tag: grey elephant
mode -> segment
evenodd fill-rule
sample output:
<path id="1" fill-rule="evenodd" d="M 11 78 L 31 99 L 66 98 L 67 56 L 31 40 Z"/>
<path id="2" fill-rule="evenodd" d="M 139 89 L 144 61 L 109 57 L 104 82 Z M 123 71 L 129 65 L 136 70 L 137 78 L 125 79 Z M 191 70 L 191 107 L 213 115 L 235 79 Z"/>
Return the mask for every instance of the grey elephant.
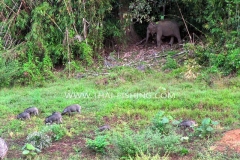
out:
<path id="1" fill-rule="evenodd" d="M 153 35 L 152 36 L 156 33 L 157 33 L 157 46 L 159 47 L 161 45 L 162 41 L 161 39 L 163 35 L 165 37 L 171 36 L 171 39 L 169 43 L 172 47 L 172 45 L 174 41 L 174 37 L 176 37 L 178 41 L 178 43 L 181 43 L 181 40 L 179 28 L 178 24 L 174 21 L 170 20 L 161 20 L 163 21 L 153 22 L 152 22 L 148 25 L 147 30 L 147 35 L 145 45 L 147 44 L 149 38 L 149 34 Z"/>

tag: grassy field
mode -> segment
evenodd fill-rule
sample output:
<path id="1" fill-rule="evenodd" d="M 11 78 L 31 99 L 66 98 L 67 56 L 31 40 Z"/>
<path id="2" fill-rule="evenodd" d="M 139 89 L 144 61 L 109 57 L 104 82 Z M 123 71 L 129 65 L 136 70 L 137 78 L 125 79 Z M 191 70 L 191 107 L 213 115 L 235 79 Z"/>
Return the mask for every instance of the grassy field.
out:
<path id="1" fill-rule="evenodd" d="M 224 159 L 224 154 L 210 151 L 209 148 L 221 135 L 223 131 L 239 127 L 240 112 L 240 78 L 213 78 L 211 86 L 200 78 L 192 81 L 187 80 L 182 76 L 177 75 L 174 71 L 166 73 L 152 70 L 148 70 L 143 72 L 133 68 L 123 67 L 111 69 L 108 75 L 78 79 L 69 79 L 61 78 L 51 83 L 47 83 L 40 87 L 25 87 L 3 88 L 0 92 L 0 107 L 1 111 L 0 118 L 0 135 L 8 142 L 9 148 L 7 159 L 23 159 L 22 154 L 22 148 L 26 142 L 26 137 L 33 132 L 44 130 L 46 127 L 43 120 L 54 111 L 62 112 L 65 107 L 72 104 L 80 104 L 82 108 L 81 114 L 76 114 L 70 117 L 64 115 L 62 124 L 57 132 L 58 136 L 62 130 L 63 136 L 56 138 L 48 148 L 44 148 L 36 157 L 36 159 L 115 159 L 123 157 L 130 160 L 132 156 L 117 156 L 110 141 L 104 154 L 94 152 L 88 147 L 85 146 L 86 138 L 95 139 L 97 127 L 107 124 L 111 126 L 111 130 L 106 134 L 122 133 L 126 128 L 136 133 L 145 129 L 152 125 L 152 121 L 155 115 L 161 111 L 165 111 L 165 115 L 170 115 L 176 120 L 192 119 L 200 124 L 203 119 L 208 117 L 215 121 L 219 122 L 215 135 L 208 138 L 195 138 L 190 143 L 179 144 L 180 151 L 173 152 L 167 151 L 155 156 L 156 157 L 162 156 L 166 159 L 174 157 L 185 157 L 199 159 L 210 159 L 219 156 L 219 159 Z M 16 119 L 17 114 L 31 106 L 36 106 L 40 111 L 39 116 L 32 117 L 31 120 L 21 121 Z M 147 159 L 150 155 L 144 154 L 136 157 L 136 159 Z"/>

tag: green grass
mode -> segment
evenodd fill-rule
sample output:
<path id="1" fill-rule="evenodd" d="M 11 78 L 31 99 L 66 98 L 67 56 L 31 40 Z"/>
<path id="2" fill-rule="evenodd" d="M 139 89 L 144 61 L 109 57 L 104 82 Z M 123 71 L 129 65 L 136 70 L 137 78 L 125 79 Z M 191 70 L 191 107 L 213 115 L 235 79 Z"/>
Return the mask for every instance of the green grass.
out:
<path id="1" fill-rule="evenodd" d="M 232 128 L 239 124 L 240 99 L 239 84 L 240 78 L 238 77 L 231 79 L 224 79 L 224 82 L 219 81 L 215 81 L 213 86 L 209 87 L 205 82 L 200 80 L 190 81 L 185 80 L 182 76 L 175 77 L 174 71 L 169 73 L 158 72 L 151 70 L 145 73 L 132 68 L 119 67 L 112 70 L 109 75 L 96 77 L 89 77 L 82 79 L 60 79 L 55 82 L 44 84 L 42 88 L 30 87 L 25 87 L 3 88 L 0 92 L 0 106 L 1 110 L 0 119 L 1 126 L 0 131 L 1 137 L 15 141 L 23 140 L 32 132 L 41 130 L 45 124 L 43 122 L 46 116 L 50 115 L 54 111 L 61 111 L 68 105 L 77 103 L 82 106 L 82 110 L 81 114 L 77 114 L 72 117 L 64 116 L 62 126 L 68 129 L 68 135 L 73 138 L 78 135 L 87 136 L 89 132 L 95 130 L 98 126 L 102 125 L 106 122 L 111 124 L 112 128 L 127 125 L 133 128 L 145 128 L 151 121 L 154 116 L 159 110 L 163 110 L 178 120 L 183 119 L 193 119 L 200 123 L 203 118 L 209 117 L 220 122 L 221 126 Z M 40 115 L 36 117 L 32 117 L 30 121 L 20 121 L 16 119 L 17 114 L 31 106 L 39 107 Z M 20 152 L 20 146 L 15 148 Z"/>

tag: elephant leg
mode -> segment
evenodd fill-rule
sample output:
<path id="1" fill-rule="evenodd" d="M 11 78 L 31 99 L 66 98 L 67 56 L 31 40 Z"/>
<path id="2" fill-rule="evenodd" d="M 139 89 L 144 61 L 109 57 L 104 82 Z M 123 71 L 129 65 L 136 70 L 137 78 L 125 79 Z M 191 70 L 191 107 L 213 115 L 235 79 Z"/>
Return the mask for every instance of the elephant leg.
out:
<path id="1" fill-rule="evenodd" d="M 162 36 L 162 30 L 159 29 L 157 33 L 157 45 L 158 47 L 161 46 L 162 42 L 161 38 Z"/>
<path id="2" fill-rule="evenodd" d="M 181 35 L 177 36 L 178 42 L 179 45 L 182 41 L 180 36 Z"/>
<path id="3" fill-rule="evenodd" d="M 147 45 L 149 37 L 150 32 L 148 31 L 147 30 L 147 35 L 146 40 L 144 45 Z"/>
<path id="4" fill-rule="evenodd" d="M 172 36 L 170 40 L 169 44 L 171 47 L 174 41 L 174 37 Z"/>
<path id="5" fill-rule="evenodd" d="M 176 32 L 175 33 L 175 37 L 176 37 L 178 41 L 178 45 L 179 44 L 182 42 L 179 30 Z"/>

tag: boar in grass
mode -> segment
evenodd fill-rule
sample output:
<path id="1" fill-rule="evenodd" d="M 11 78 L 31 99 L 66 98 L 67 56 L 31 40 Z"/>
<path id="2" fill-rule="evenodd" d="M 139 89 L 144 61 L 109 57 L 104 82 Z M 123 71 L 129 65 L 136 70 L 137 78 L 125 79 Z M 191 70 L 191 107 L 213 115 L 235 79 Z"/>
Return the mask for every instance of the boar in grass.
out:
<path id="1" fill-rule="evenodd" d="M 193 127 L 199 126 L 198 125 L 195 121 L 191 120 L 183 120 L 179 125 L 179 127 L 184 127 L 182 128 L 187 129 L 187 127 L 190 131 L 194 131 Z"/>
<path id="2" fill-rule="evenodd" d="M 24 112 L 26 112 L 30 114 L 31 115 L 38 115 L 38 113 L 39 113 L 37 108 L 35 107 L 30 107 L 24 110 Z"/>
<path id="3" fill-rule="evenodd" d="M 68 114 L 70 117 L 70 115 L 72 112 L 76 112 L 80 113 L 81 107 L 81 106 L 77 104 L 73 104 L 73 105 L 68 106 L 63 110 L 62 115 Z"/>
<path id="4" fill-rule="evenodd" d="M 98 128 L 99 133 L 100 132 L 107 130 L 110 130 L 110 126 L 109 125 L 105 125 Z"/>
<path id="5" fill-rule="evenodd" d="M 54 122 L 59 123 L 57 124 L 62 123 L 62 117 L 60 112 L 54 112 L 53 114 L 47 117 L 46 116 L 45 123 L 45 124 L 49 123 L 52 124 Z"/>
<path id="6" fill-rule="evenodd" d="M 30 114 L 26 112 L 21 112 L 23 113 L 18 114 L 17 119 L 26 120 L 26 119 L 30 119 Z"/>

